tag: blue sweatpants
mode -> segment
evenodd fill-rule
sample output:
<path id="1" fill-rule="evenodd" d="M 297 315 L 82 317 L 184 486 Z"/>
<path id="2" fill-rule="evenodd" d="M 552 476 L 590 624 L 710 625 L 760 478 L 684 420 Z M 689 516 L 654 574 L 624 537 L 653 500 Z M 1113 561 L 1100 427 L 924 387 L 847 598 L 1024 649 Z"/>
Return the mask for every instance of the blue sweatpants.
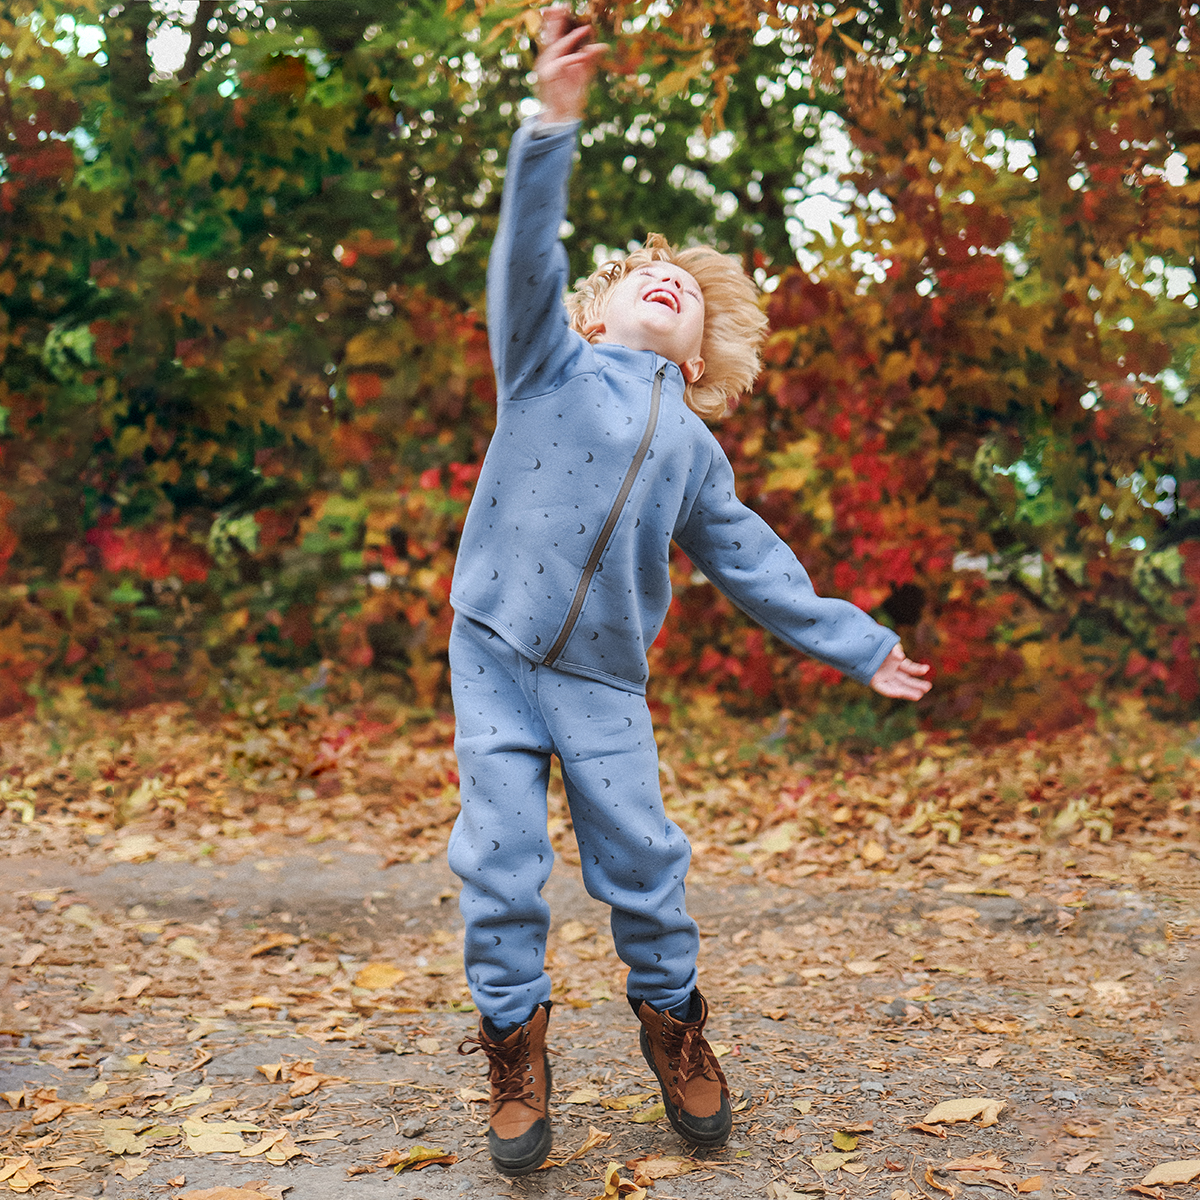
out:
<path id="1" fill-rule="evenodd" d="M 627 993 L 662 1010 L 684 1003 L 695 986 L 699 929 L 686 912 L 684 881 L 692 851 L 682 830 L 665 816 L 658 780 L 658 760 L 649 711 L 642 696 L 526 660 L 488 627 L 457 615 L 449 645 L 462 807 L 449 843 L 449 864 L 462 881 L 460 907 L 465 923 L 464 963 L 473 1000 L 480 1012 L 500 1028 L 525 1021 L 535 1006 L 551 997 L 551 981 L 543 966 L 551 911 L 541 895 L 554 859 L 547 831 L 547 787 L 552 753 L 559 756 L 587 892 L 612 908 L 611 929 L 618 954 L 629 967 Z"/>

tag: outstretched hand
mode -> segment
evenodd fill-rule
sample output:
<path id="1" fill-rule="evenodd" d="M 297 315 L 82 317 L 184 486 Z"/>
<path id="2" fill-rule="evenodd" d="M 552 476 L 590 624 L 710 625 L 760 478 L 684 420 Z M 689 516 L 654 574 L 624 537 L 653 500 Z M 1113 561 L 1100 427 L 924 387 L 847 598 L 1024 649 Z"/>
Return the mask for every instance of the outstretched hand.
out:
<path id="1" fill-rule="evenodd" d="M 922 678 L 930 669 L 929 664 L 919 664 L 907 658 L 900 644 L 896 644 L 870 681 L 870 687 L 882 695 L 892 698 L 918 700 L 930 690 L 932 683 Z"/>
<path id="2" fill-rule="evenodd" d="M 608 47 L 592 42 L 593 32 L 589 24 L 574 26 L 570 9 L 563 7 L 552 7 L 542 13 L 542 48 L 535 65 L 537 79 L 536 94 L 543 106 L 545 119 L 550 122 L 576 121 L 582 116 L 586 95 Z"/>

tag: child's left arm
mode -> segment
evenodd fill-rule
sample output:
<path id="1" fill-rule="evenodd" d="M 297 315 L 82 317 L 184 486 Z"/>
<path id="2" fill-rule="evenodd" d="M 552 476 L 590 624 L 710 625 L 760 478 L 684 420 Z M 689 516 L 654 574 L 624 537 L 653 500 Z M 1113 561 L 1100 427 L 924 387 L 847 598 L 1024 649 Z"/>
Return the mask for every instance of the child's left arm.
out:
<path id="1" fill-rule="evenodd" d="M 732 469 L 725 454 L 713 438 L 711 463 L 689 510 L 674 531 L 674 539 L 716 587 L 765 628 L 795 648 L 835 668 L 886 696 L 916 700 L 932 686 L 921 677 L 929 668 L 909 661 L 902 651 L 897 634 L 873 620 L 866 612 L 844 599 L 817 595 L 805 569 L 788 546 L 761 517 L 737 499 Z"/>

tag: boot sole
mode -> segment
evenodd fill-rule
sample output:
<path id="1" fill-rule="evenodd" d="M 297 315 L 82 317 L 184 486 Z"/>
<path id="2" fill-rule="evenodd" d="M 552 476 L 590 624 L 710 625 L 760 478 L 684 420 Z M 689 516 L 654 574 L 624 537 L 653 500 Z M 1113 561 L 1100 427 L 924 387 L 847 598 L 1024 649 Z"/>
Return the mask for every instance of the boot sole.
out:
<path id="1" fill-rule="evenodd" d="M 688 1128 L 682 1122 L 679 1112 L 668 1097 L 667 1090 L 658 1072 L 649 1045 L 648 1037 L 644 1028 L 640 1032 L 639 1042 L 643 1057 L 660 1084 L 660 1094 L 666 1114 L 671 1125 L 680 1136 L 695 1146 L 706 1149 L 719 1148 L 727 1142 L 732 1130 L 732 1113 L 726 1125 L 714 1133 L 702 1134 Z"/>

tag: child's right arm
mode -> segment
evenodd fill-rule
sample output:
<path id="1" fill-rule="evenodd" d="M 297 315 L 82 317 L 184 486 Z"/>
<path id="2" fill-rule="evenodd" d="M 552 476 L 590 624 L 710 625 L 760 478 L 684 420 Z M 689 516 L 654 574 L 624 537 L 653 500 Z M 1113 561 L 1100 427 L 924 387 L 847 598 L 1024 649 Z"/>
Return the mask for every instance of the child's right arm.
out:
<path id="1" fill-rule="evenodd" d="M 566 213 L 566 191 L 575 149 L 575 128 L 604 47 L 589 44 L 591 30 L 587 25 L 568 30 L 570 19 L 565 9 L 550 9 L 544 14 L 545 46 L 537 61 L 538 95 L 545 111 L 515 133 L 509 156 L 499 226 L 488 262 L 488 315 L 489 339 L 500 399 L 546 391 L 568 366 L 567 359 L 584 344 L 567 335 L 568 320 L 562 297 L 568 278 L 568 262 L 558 234 Z"/>

